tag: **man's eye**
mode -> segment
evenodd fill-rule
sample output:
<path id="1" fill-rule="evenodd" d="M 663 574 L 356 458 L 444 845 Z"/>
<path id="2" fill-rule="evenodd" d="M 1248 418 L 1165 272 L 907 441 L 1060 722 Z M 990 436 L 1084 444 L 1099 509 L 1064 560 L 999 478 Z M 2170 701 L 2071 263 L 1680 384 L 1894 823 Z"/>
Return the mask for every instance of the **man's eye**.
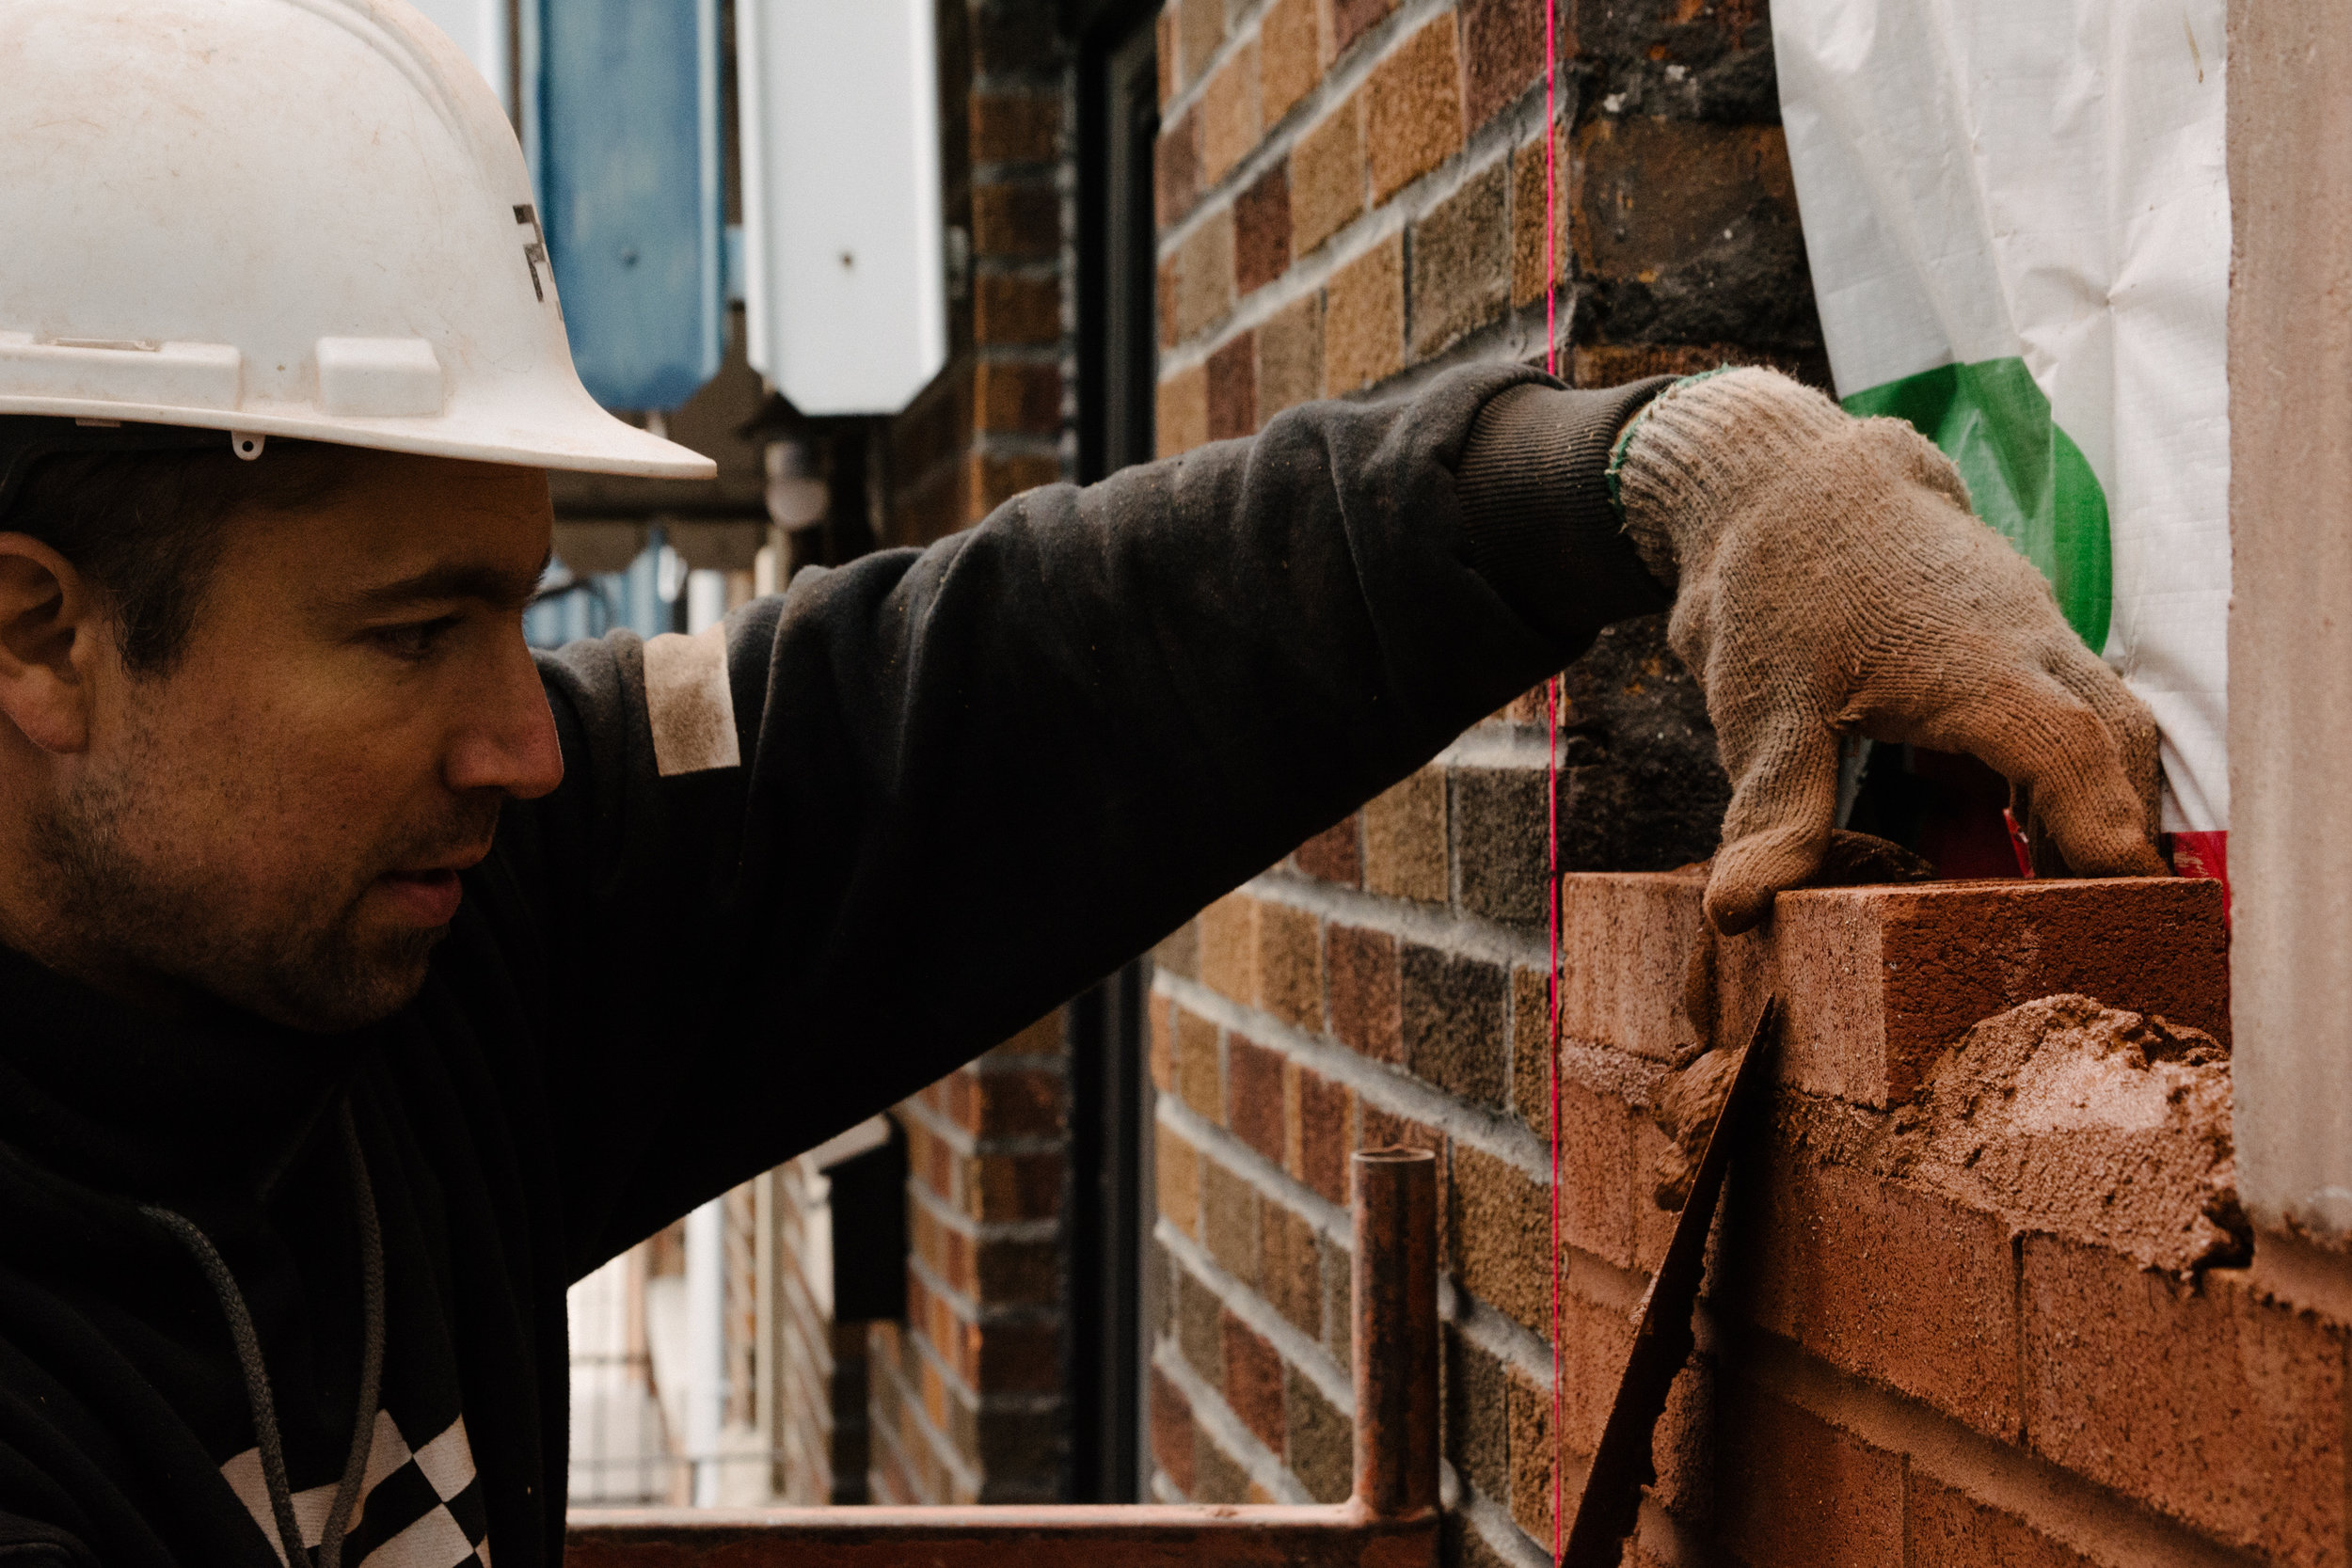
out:
<path id="1" fill-rule="evenodd" d="M 369 635 L 372 641 L 383 651 L 405 661 L 418 662 L 429 657 L 446 633 L 456 625 L 456 617 L 442 617 L 432 620 L 373 628 Z"/>

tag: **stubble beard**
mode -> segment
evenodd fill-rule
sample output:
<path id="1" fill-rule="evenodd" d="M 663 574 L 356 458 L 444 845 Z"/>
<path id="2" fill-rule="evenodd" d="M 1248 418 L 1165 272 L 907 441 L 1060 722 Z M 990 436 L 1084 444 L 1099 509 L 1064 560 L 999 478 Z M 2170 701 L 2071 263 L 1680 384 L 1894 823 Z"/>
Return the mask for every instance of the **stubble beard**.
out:
<path id="1" fill-rule="evenodd" d="M 142 856 L 130 848 L 140 797 L 125 778 L 88 780 L 35 820 L 31 843 L 52 877 L 55 941 L 44 945 L 83 956 L 63 965 L 103 986 L 108 976 L 159 979 L 309 1033 L 341 1033 L 380 1021 L 404 1007 L 421 990 L 431 955 L 448 927 L 362 930 L 360 901 L 369 884 L 338 890 L 319 885 L 300 905 L 279 903 L 262 920 L 223 910 L 217 879 L 197 867 Z M 445 846 L 480 843 L 488 837 L 488 822 L 418 836 L 417 857 L 392 852 L 385 864 L 409 863 Z"/>

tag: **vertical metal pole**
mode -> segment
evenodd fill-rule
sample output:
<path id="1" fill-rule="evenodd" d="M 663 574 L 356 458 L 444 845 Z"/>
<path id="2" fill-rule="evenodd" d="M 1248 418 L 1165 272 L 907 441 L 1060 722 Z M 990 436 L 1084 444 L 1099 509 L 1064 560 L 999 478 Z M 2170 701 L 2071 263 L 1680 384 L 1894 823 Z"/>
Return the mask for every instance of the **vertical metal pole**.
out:
<path id="1" fill-rule="evenodd" d="M 1437 1508 L 1438 1488 L 1438 1326 L 1436 1298 L 1436 1156 L 1429 1150 L 1400 1148 L 1360 1151 L 1353 1156 L 1354 1256 L 1355 1500 L 1375 1518 L 1409 1517 Z"/>

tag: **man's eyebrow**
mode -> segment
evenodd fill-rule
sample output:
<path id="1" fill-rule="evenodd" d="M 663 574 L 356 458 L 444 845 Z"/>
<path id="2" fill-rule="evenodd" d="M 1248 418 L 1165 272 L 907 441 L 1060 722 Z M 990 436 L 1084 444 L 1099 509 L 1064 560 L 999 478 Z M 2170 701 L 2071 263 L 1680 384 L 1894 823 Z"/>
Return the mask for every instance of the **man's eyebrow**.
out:
<path id="1" fill-rule="evenodd" d="M 551 557 L 544 557 L 540 564 L 525 575 L 473 562 L 443 563 L 392 581 L 360 589 L 346 596 L 344 603 L 348 609 L 362 613 L 395 609 L 417 603 L 457 599 L 477 601 L 498 610 L 518 610 L 531 602 Z"/>

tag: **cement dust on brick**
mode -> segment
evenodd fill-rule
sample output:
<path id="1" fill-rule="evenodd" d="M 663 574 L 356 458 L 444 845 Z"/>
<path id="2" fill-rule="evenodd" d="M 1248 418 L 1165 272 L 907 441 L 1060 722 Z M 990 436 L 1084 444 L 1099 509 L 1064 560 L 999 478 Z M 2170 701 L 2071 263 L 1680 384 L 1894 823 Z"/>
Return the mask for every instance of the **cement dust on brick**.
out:
<path id="1" fill-rule="evenodd" d="M 1874 1155 L 1883 1171 L 1979 1209 L 2001 1213 L 2014 1227 L 2106 1246 L 2132 1258 L 2143 1268 L 2178 1273 L 2244 1260 L 2247 1227 L 2236 1199 L 2229 1055 L 2211 1037 L 2157 1017 L 2111 1008 L 2083 995 L 2064 994 L 2027 1003 L 1978 1023 L 1931 1073 L 1913 1102 L 1895 1113 Z"/>

